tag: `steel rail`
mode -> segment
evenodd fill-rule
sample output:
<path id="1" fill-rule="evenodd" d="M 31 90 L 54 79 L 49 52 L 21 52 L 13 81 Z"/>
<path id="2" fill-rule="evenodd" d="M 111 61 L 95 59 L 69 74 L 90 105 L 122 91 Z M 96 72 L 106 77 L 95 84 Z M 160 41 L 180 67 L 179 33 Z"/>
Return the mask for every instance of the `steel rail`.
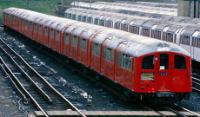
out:
<path id="1" fill-rule="evenodd" d="M 186 108 L 181 106 L 176 103 L 174 103 L 174 105 L 190 113 L 195 115 L 196 116 L 200 117 L 200 114 L 192 111 Z"/>
<path id="2" fill-rule="evenodd" d="M 1 65 L 0 66 L 2 70 L 5 74 L 5 76 L 6 74 L 14 86 L 20 94 L 22 97 L 25 102 L 26 100 L 26 103 L 28 103 L 28 99 L 24 93 L 22 92 L 20 88 L 15 82 L 12 78 L 17 79 L 13 73 L 12 73 L 10 69 L 7 69 L 7 67 L 4 68 L 5 64 L 1 61 L 3 60 L 1 56 L 0 55 L 0 59 Z"/>
<path id="3" fill-rule="evenodd" d="M 61 97 L 64 101 L 68 103 L 68 105 L 69 105 L 83 117 L 85 117 L 87 116 L 83 113 L 74 105 L 63 95 L 56 89 L 42 76 L 31 66 L 19 55 L 11 48 L 2 40 L 0 40 L 0 42 L 1 42 L 12 52 L 19 58 L 20 58 L 20 59 L 24 64 L 25 65 L 31 69 L 34 73 L 46 83 L 54 92 L 55 93 Z"/>
<path id="4" fill-rule="evenodd" d="M 28 96 L 33 102 L 40 111 L 47 117 L 50 117 L 48 115 L 44 110 L 39 104 L 32 96 L 21 83 L 17 78 L 12 72 L 10 68 L 9 68 L 5 62 L 2 57 L 0 57 L 0 61 L 2 62 L 4 66 L 10 73 L 11 74 L 13 75 L 11 76 L 15 76 L 13 78 L 15 79 L 16 83 L 20 84 L 19 85 L 22 89 Z"/>
<path id="5" fill-rule="evenodd" d="M 44 90 L 38 86 L 36 82 L 32 80 L 31 76 L 28 75 L 16 61 L 7 53 L 5 49 L 3 49 L 0 45 L 0 48 L 8 57 L 11 61 L 21 72 L 21 74 L 22 72 L 27 79 L 28 77 L 28 79 L 39 91 L 49 102 L 52 102 L 52 99 L 47 95 L 49 94 L 46 94 Z"/>

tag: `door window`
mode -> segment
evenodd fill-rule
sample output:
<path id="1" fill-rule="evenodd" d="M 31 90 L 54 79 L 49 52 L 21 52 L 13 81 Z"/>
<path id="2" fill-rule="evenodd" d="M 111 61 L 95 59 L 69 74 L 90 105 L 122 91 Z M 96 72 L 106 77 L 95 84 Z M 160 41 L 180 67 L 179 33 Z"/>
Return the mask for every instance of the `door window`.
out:
<path id="1" fill-rule="evenodd" d="M 167 54 L 160 54 L 160 70 L 163 70 L 168 69 L 169 63 L 169 55 Z"/>

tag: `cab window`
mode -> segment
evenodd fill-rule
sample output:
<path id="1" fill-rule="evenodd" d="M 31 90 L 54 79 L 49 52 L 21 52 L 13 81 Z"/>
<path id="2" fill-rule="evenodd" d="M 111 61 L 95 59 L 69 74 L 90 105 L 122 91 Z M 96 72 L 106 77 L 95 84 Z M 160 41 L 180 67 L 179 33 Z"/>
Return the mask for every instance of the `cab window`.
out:
<path id="1" fill-rule="evenodd" d="M 142 64 L 142 68 L 145 69 L 154 69 L 154 55 L 149 55 L 151 56 L 147 56 L 143 58 Z"/>
<path id="2" fill-rule="evenodd" d="M 168 69 L 169 63 L 169 55 L 167 54 L 161 54 L 160 57 L 160 70 Z"/>
<path id="3" fill-rule="evenodd" d="M 185 57 L 179 55 L 175 55 L 174 60 L 175 58 L 174 62 L 175 60 L 175 69 L 185 69 L 186 67 L 186 62 Z"/>

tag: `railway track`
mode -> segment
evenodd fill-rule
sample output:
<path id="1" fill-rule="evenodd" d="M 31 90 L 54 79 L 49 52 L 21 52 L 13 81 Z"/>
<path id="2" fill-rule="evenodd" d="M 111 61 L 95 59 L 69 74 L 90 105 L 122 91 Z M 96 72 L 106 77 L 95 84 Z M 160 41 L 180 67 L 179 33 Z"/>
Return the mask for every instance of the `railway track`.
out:
<path id="1" fill-rule="evenodd" d="M 192 86 L 193 91 L 198 92 L 196 93 L 200 93 L 200 79 L 196 78 L 197 77 L 192 77 L 192 81 L 193 87 Z"/>
<path id="2" fill-rule="evenodd" d="M 150 107 L 149 110 L 152 111 L 156 112 L 157 113 L 161 116 L 165 116 L 165 113 L 166 111 L 169 112 L 173 113 L 173 115 L 178 116 L 184 117 L 187 116 L 200 116 L 199 114 L 189 110 L 185 108 L 178 105 L 178 104 L 175 104 L 171 106 L 167 106 L 165 109 L 161 110 L 157 110 L 153 108 L 155 107 Z M 84 72 L 79 69 L 78 69 L 74 66 L 70 64 L 67 64 L 66 68 L 68 68 L 72 70 L 73 72 L 77 73 L 83 77 L 89 79 L 93 80 L 95 83 L 94 78 L 90 79 L 92 78 L 88 78 L 91 76 L 86 75 Z M 62 57 L 56 57 L 51 54 L 50 55 L 48 51 L 47 53 L 44 49 L 44 51 L 39 49 L 39 48 L 31 46 L 34 48 L 39 50 L 37 51 L 41 51 L 48 56 L 49 56 L 54 59 L 56 59 L 57 62 L 62 64 L 66 64 L 65 62 L 67 61 L 65 61 L 58 59 Z M 102 86 L 107 90 L 111 92 L 114 92 L 114 95 L 117 95 L 118 97 L 122 94 L 117 93 L 117 91 L 116 90 L 111 88 L 110 90 L 109 88 L 111 87 L 109 87 L 102 83 L 99 83 L 97 84 Z M 179 107 L 174 107 L 172 106 L 177 106 L 176 105 Z M 97 80 L 99 80 L 98 77 Z M 44 116 L 44 115 L 45 114 L 41 115 Z M 146 106 L 145 104 L 144 106 Z M 165 112 L 163 112 L 164 110 Z M 191 114 L 188 114 L 189 113 Z"/>
<path id="3" fill-rule="evenodd" d="M 37 108 L 40 111 L 47 117 L 49 117 L 48 113 L 46 113 L 46 111 L 57 110 L 63 110 L 70 109 L 78 113 L 83 117 L 87 117 L 75 106 L 63 95 L 58 91 L 43 77 L 32 67 L 18 54 L 11 48 L 2 40 L 0 40 L 0 66 L 3 71 L 4 71 L 5 75 L 7 75 L 18 92 L 22 97 L 25 103 L 33 103 Z"/>

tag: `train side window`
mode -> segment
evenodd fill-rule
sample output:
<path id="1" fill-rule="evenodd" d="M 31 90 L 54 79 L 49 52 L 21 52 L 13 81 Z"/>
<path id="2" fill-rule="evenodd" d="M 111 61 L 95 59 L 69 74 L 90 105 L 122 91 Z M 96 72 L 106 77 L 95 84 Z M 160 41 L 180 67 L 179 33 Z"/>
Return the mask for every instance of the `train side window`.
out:
<path id="1" fill-rule="evenodd" d="M 114 26 L 115 29 L 120 29 L 120 22 L 116 22 Z"/>
<path id="2" fill-rule="evenodd" d="M 98 19 L 96 18 L 95 17 L 94 24 L 98 25 Z"/>
<path id="3" fill-rule="evenodd" d="M 88 17 L 87 20 L 88 23 L 92 23 L 92 17 Z"/>
<path id="4" fill-rule="evenodd" d="M 110 20 L 106 21 L 106 25 L 105 23 L 106 27 L 113 27 L 112 22 L 113 21 Z"/>
<path id="5" fill-rule="evenodd" d="M 154 55 L 149 55 L 151 56 L 147 56 L 143 58 L 142 64 L 142 68 L 145 69 L 154 69 Z"/>
<path id="6" fill-rule="evenodd" d="M 83 39 L 82 37 L 80 47 L 83 49 L 87 49 L 87 41 L 84 37 Z"/>
<path id="7" fill-rule="evenodd" d="M 142 35 L 146 36 L 150 36 L 150 30 L 146 28 L 142 28 Z"/>
<path id="8" fill-rule="evenodd" d="M 43 26 L 39 25 L 39 32 L 42 32 L 42 27 Z"/>
<path id="9" fill-rule="evenodd" d="M 104 48 L 104 58 L 109 61 L 113 61 L 113 55 L 114 53 L 112 49 L 110 48 Z"/>
<path id="10" fill-rule="evenodd" d="M 121 52 L 119 58 L 120 56 L 119 61 L 120 66 L 126 69 L 131 70 L 131 67 L 132 59 L 129 55 L 122 53 Z"/>
<path id="11" fill-rule="evenodd" d="M 198 44 L 197 43 L 196 44 L 197 40 L 194 36 L 192 39 L 192 46 L 197 47 Z"/>
<path id="12" fill-rule="evenodd" d="M 175 55 L 174 62 L 175 60 L 175 69 L 185 69 L 186 67 L 186 62 L 185 57 L 179 55 Z"/>
<path id="13" fill-rule="evenodd" d="M 128 31 L 128 24 L 124 23 L 126 24 L 122 24 L 122 30 L 127 31 Z"/>
<path id="14" fill-rule="evenodd" d="M 37 24 L 34 24 L 34 32 L 37 32 Z M 23 23 L 24 25 L 24 22 Z"/>
<path id="15" fill-rule="evenodd" d="M 190 37 L 185 35 L 183 35 L 182 37 L 181 35 L 180 42 L 180 43 L 186 45 L 190 45 Z"/>
<path id="16" fill-rule="evenodd" d="M 99 56 L 100 52 L 100 45 L 96 43 L 93 43 L 93 46 L 92 51 L 95 56 Z"/>
<path id="17" fill-rule="evenodd" d="M 197 38 L 197 43 L 198 45 L 196 46 L 200 48 L 200 38 Z"/>
<path id="18" fill-rule="evenodd" d="M 72 16 L 73 21 L 74 20 L 76 19 L 76 15 L 74 13 Z"/>
<path id="19" fill-rule="evenodd" d="M 54 30 L 52 28 L 50 31 L 50 38 L 54 38 Z"/>
<path id="20" fill-rule="evenodd" d="M 168 69 L 169 63 L 169 58 L 168 54 L 160 54 L 160 70 Z"/>
<path id="21" fill-rule="evenodd" d="M 58 31 L 56 31 L 56 41 L 59 41 L 60 37 L 60 32 Z"/>
<path id="22" fill-rule="evenodd" d="M 69 44 L 69 39 L 68 35 L 69 37 L 68 33 L 65 33 L 64 36 L 64 44 L 67 45 Z"/>
<path id="23" fill-rule="evenodd" d="M 48 36 L 48 29 L 49 28 L 45 27 L 44 32 L 45 36 Z"/>
<path id="24" fill-rule="evenodd" d="M 71 13 L 69 13 L 68 16 L 69 19 L 71 19 Z"/>
<path id="25" fill-rule="evenodd" d="M 171 33 L 167 33 L 166 36 L 166 40 L 170 42 L 173 42 L 173 34 Z"/>
<path id="26" fill-rule="evenodd" d="M 161 39 L 161 32 L 162 31 L 154 30 L 152 32 L 152 37 L 157 39 Z"/>
<path id="27" fill-rule="evenodd" d="M 73 36 L 72 42 L 72 46 L 75 47 L 77 47 L 78 43 L 78 37 L 77 36 Z"/>
<path id="28" fill-rule="evenodd" d="M 83 22 L 86 22 L 86 16 L 83 16 L 82 19 Z"/>
<path id="29" fill-rule="evenodd" d="M 135 26 L 130 26 L 129 29 L 130 27 L 129 32 L 136 34 L 139 34 L 139 27 Z"/>
<path id="30" fill-rule="evenodd" d="M 78 21 L 81 21 L 81 15 L 78 16 Z"/>
<path id="31" fill-rule="evenodd" d="M 102 18 L 100 21 L 100 25 L 103 26 L 104 26 L 104 20 Z"/>

